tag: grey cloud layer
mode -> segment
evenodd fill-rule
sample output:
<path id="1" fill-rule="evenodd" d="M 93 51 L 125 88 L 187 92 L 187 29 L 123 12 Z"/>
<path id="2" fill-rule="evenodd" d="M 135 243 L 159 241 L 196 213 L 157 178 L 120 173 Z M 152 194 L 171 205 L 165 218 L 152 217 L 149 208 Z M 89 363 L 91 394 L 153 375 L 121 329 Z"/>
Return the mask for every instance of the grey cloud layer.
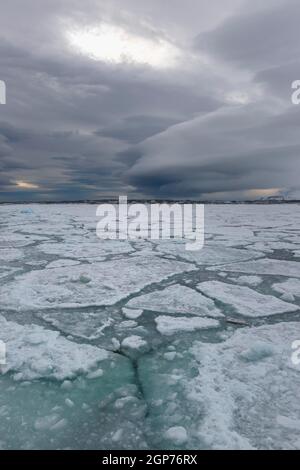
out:
<path id="1" fill-rule="evenodd" d="M 293 0 L 260 2 L 241 0 L 190 0 L 183 4 L 177 0 L 169 4 L 156 0 L 151 2 L 133 0 L 89 1 L 84 3 L 74 0 L 46 0 L 42 2 L 13 0 L 1 7 L 0 28 L 0 79 L 7 81 L 8 104 L 0 107 L 0 200 L 48 199 L 53 200 L 91 198 L 128 192 L 138 196 L 192 197 L 225 192 L 243 195 L 248 190 L 257 189 L 280 188 L 285 192 L 298 187 L 300 135 L 300 109 L 291 104 L 291 82 L 300 77 L 297 35 L 300 4 Z M 122 64 L 116 65 L 93 60 L 69 48 L 64 35 L 71 24 L 96 25 L 103 21 L 118 25 L 142 37 L 167 38 L 182 52 L 176 67 L 168 69 L 155 69 L 145 65 Z M 16 188 L 16 181 L 25 181 L 39 186 L 34 190 Z"/>

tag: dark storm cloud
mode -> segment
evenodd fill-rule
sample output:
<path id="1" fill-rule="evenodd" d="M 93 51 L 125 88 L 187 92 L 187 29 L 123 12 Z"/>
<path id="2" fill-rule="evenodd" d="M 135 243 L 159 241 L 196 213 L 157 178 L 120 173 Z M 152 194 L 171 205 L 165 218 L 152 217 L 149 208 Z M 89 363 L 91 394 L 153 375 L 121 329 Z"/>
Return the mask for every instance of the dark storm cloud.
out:
<path id="1" fill-rule="evenodd" d="M 145 142 L 142 147 L 143 157 L 135 163 L 127 173 L 128 182 L 147 189 L 150 194 L 158 193 L 162 195 L 181 193 L 181 195 L 196 196 L 200 194 L 230 191 L 242 191 L 254 189 L 283 188 L 299 185 L 297 181 L 300 169 L 299 152 L 300 154 L 299 127 L 294 122 L 300 118 L 295 111 L 291 113 L 270 115 L 269 110 L 255 104 L 228 110 L 226 108 L 207 117 L 196 119 L 172 128 L 158 136 Z M 283 133 L 282 128 L 286 129 Z"/>
<path id="2" fill-rule="evenodd" d="M 269 2 L 255 10 L 247 2 L 244 8 L 210 31 L 197 36 L 196 43 L 199 54 L 205 53 L 226 77 L 229 72 L 232 76 L 232 84 L 236 89 L 232 96 L 243 97 L 240 101 L 229 103 L 221 110 L 216 110 L 206 116 L 189 120 L 145 141 L 140 147 L 142 156 L 129 170 L 126 175 L 130 184 L 146 189 L 149 194 L 194 196 L 236 192 L 240 196 L 251 190 L 277 189 L 285 193 L 291 188 L 300 188 L 297 179 L 300 168 L 300 109 L 291 104 L 291 82 L 300 77 L 298 31 L 298 21 L 300 14 L 300 3 L 293 1 Z"/>
<path id="3" fill-rule="evenodd" d="M 1 6 L 0 29 L 0 79 L 7 83 L 7 104 L 0 107 L 0 200 L 53 200 L 89 198 L 125 193 L 148 196 L 196 197 L 207 194 L 241 192 L 256 189 L 281 188 L 285 190 L 299 186 L 296 177 L 298 173 L 300 109 L 291 104 L 291 82 L 300 77 L 298 34 L 299 2 L 292 0 L 266 0 L 263 5 L 257 0 L 187 0 L 184 5 L 178 0 L 172 2 L 127 0 L 87 0 L 84 4 L 78 0 L 53 0 L 33 1 L 12 0 Z M 122 28 L 137 38 L 151 39 L 155 45 L 165 40 L 177 50 L 178 58 L 172 67 L 127 63 L 114 64 L 107 61 L 94 60 L 69 46 L 65 33 L 72 27 L 91 28 L 106 23 Z M 18 180 L 38 186 L 33 190 L 16 187 Z"/>
<path id="4" fill-rule="evenodd" d="M 161 132 L 171 126 L 177 123 L 176 119 L 169 117 L 170 118 L 159 116 L 145 116 L 134 116 L 125 118 L 114 124 L 114 123 L 109 127 L 104 127 L 102 130 L 96 131 L 97 135 L 109 137 L 123 140 L 129 143 L 134 144 L 141 142 L 147 138 Z"/>

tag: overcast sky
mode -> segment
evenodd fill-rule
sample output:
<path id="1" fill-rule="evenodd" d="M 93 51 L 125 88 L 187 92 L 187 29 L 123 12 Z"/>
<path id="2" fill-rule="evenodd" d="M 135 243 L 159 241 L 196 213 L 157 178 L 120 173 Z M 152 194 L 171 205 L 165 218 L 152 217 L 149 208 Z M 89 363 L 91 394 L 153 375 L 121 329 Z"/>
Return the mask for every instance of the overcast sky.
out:
<path id="1" fill-rule="evenodd" d="M 87 199 L 126 194 L 131 197 L 230 199 L 246 199 L 279 194 L 300 194 L 300 107 L 291 103 L 291 83 L 300 78 L 299 30 L 300 0 L 84 0 L 11 0 L 0 4 L 0 80 L 5 81 L 7 89 L 7 105 L 0 105 L 0 201 L 53 200 Z"/>

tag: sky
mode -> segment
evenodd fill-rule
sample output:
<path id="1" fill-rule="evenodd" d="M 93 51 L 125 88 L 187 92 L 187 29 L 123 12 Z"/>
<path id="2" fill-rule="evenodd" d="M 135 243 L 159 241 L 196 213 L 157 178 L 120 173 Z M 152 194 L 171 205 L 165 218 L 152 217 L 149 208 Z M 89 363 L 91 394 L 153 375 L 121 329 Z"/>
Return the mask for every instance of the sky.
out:
<path id="1" fill-rule="evenodd" d="M 122 195 L 134 198 L 156 198 L 222 200 L 235 199 L 239 200 L 281 195 L 289 197 L 300 196 L 300 107 L 292 103 L 292 82 L 300 78 L 299 30 L 300 0 L 169 0 L 25 0 L 11 0 L 0 5 L 0 80 L 6 83 L 6 104 L 0 104 L 0 202 L 48 201 L 98 199 Z"/>

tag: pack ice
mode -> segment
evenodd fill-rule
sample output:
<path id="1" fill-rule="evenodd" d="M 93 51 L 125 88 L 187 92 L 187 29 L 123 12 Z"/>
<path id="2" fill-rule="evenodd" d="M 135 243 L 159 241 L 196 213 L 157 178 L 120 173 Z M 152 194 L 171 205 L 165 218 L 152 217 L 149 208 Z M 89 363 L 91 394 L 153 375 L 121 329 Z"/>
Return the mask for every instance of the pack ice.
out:
<path id="1" fill-rule="evenodd" d="M 300 213 L 298 205 L 211 205 L 206 208 L 205 232 L 206 242 L 203 250 L 192 252 L 185 251 L 185 240 L 99 240 L 96 235 L 96 206 L 91 204 L 15 205 L 0 205 L 0 449 L 180 449 L 300 449 L 300 409 L 299 398 L 300 376 L 300 353 L 297 349 L 300 339 L 299 251 Z"/>

